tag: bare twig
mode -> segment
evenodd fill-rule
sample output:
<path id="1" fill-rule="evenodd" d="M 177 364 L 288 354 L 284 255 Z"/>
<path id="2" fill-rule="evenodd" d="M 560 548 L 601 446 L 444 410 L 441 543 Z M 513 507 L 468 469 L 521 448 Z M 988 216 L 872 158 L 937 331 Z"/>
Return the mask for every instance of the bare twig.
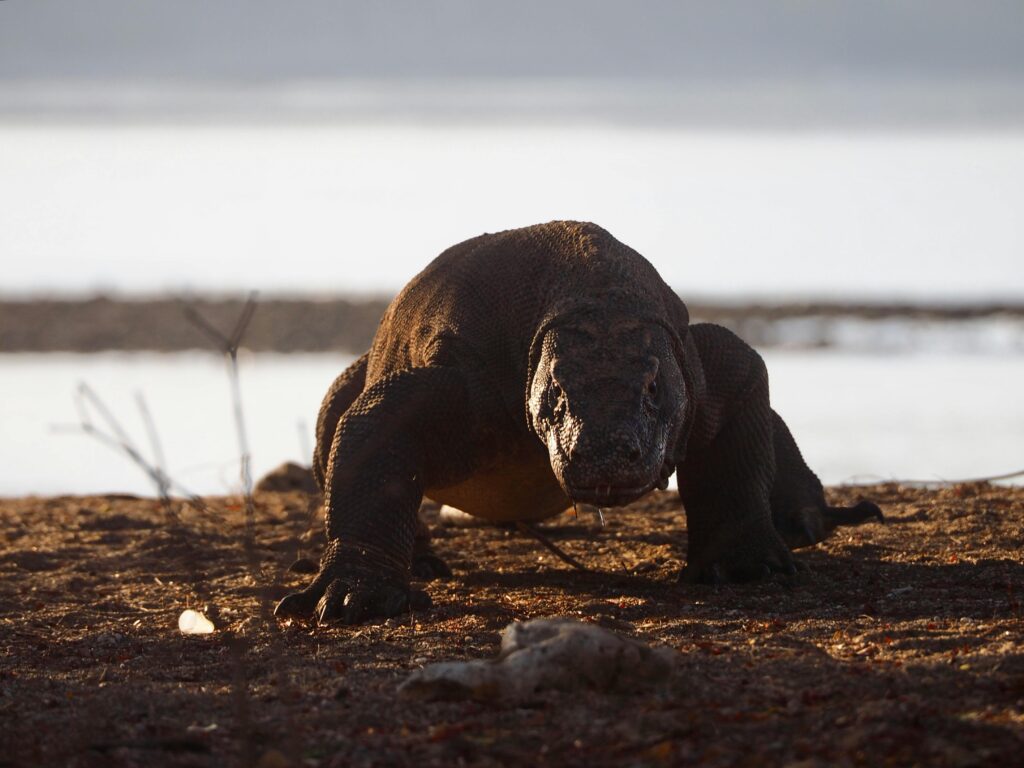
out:
<path id="1" fill-rule="evenodd" d="M 255 552 L 255 509 L 251 468 L 251 457 L 241 396 L 237 356 L 240 343 L 255 311 L 258 293 L 252 291 L 230 335 L 225 335 L 208 321 L 192 306 L 183 303 L 183 312 L 186 318 L 216 344 L 227 359 L 229 379 L 235 424 L 240 454 L 240 471 L 245 509 L 245 529 L 244 544 L 252 576 L 258 580 L 259 567 Z M 266 590 L 261 590 L 261 614 L 269 620 Z"/>
<path id="2" fill-rule="evenodd" d="M 178 490 L 189 504 L 202 511 L 209 509 L 201 498 L 182 486 L 167 473 L 159 439 L 150 413 L 141 394 L 136 397 L 156 456 L 155 463 L 147 460 L 138 446 L 131 438 L 111 410 L 95 391 L 86 382 L 80 382 L 76 390 L 74 402 L 79 416 L 79 424 L 65 429 L 81 432 L 125 455 L 143 471 L 154 485 L 158 496 L 171 522 L 180 523 L 170 496 L 172 490 Z M 97 426 L 92 418 L 94 413 L 99 415 L 107 429 Z M 63 430 L 59 427 L 55 427 L 59 431 Z"/>
<path id="3" fill-rule="evenodd" d="M 1024 477 L 1024 469 L 997 475 L 979 477 L 955 479 L 936 479 L 932 480 L 914 479 L 880 479 L 876 481 L 868 481 L 851 483 L 848 485 L 874 485 L 878 483 L 895 483 L 901 485 L 928 488 L 948 487 L 958 485 L 994 482 Z"/>
<path id="4" fill-rule="evenodd" d="M 216 344 L 227 359 L 233 411 L 240 454 L 240 469 L 245 505 L 245 524 L 244 547 L 251 575 L 258 586 L 262 580 L 259 562 L 255 549 L 255 507 L 251 469 L 251 456 L 242 401 L 237 356 L 240 343 L 255 311 L 257 294 L 253 292 L 249 297 L 230 335 L 225 336 L 188 304 L 183 307 L 184 315 Z M 244 657 L 244 649 L 237 638 L 232 638 L 231 643 L 234 670 L 233 691 L 243 753 L 242 757 L 244 766 L 254 764 L 255 758 L 250 702 Z M 270 639 L 270 656 L 276 667 L 277 684 L 283 699 L 291 688 L 290 678 L 282 665 L 277 633 L 272 632 Z M 259 591 L 260 613 L 267 627 L 274 627 L 270 606 L 270 585 L 265 583 Z M 294 748 L 289 743 L 286 748 L 289 753 L 294 753 Z"/>
<path id="5" fill-rule="evenodd" d="M 147 432 L 154 458 L 154 465 L 158 473 L 158 481 L 160 485 L 160 496 L 166 507 L 169 503 L 170 480 L 166 470 L 166 465 L 161 443 L 153 419 L 141 392 L 136 392 L 136 401 Z"/>
<path id="6" fill-rule="evenodd" d="M 231 349 L 237 350 L 239 344 L 251 320 L 256 308 L 257 292 L 251 292 L 241 314 L 230 337 L 228 345 Z"/>
<path id="7" fill-rule="evenodd" d="M 76 406 L 82 423 L 91 423 L 88 406 L 92 407 L 103 419 L 116 437 L 117 441 L 126 447 L 137 452 L 134 443 L 127 434 L 111 411 L 90 386 L 84 382 L 80 382 L 76 392 Z"/>
<path id="8" fill-rule="evenodd" d="M 560 559 L 574 568 L 580 571 L 588 573 L 597 573 L 594 570 L 589 568 L 571 556 L 566 553 L 556 545 L 535 526 L 523 521 L 516 521 L 516 528 L 536 540 Z"/>

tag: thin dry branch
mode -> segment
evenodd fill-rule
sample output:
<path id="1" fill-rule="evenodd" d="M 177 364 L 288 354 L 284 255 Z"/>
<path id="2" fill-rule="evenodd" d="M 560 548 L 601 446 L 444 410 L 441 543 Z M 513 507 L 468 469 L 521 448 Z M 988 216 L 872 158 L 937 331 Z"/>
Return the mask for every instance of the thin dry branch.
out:
<path id="1" fill-rule="evenodd" d="M 241 395 L 237 356 L 239 345 L 255 311 L 258 292 L 251 292 L 230 334 L 224 335 L 208 321 L 192 306 L 183 303 L 183 311 L 187 319 L 195 325 L 215 343 L 227 359 L 232 406 L 240 454 L 240 470 L 245 508 L 245 545 L 253 575 L 257 577 L 258 565 L 255 554 L 255 507 L 253 497 L 253 483 L 251 471 L 251 456 Z M 261 612 L 267 615 L 266 606 L 261 604 Z M 265 597 L 261 602 L 266 603 Z"/>
<path id="2" fill-rule="evenodd" d="M 255 506 L 251 468 L 251 457 L 241 394 L 237 355 L 240 344 L 256 309 L 257 293 L 251 292 L 230 334 L 224 335 L 210 323 L 193 306 L 183 305 L 184 316 L 216 344 L 227 360 L 233 412 L 240 454 L 240 471 L 244 496 L 245 520 L 244 548 L 251 576 L 257 585 L 263 581 L 255 548 Z M 233 637 L 232 646 L 234 672 L 233 679 L 233 693 L 239 725 L 243 765 L 254 765 L 255 757 L 250 702 L 244 657 L 244 641 Z M 270 657 L 275 662 L 277 686 L 284 700 L 291 688 L 291 680 L 281 661 L 278 633 L 270 631 Z M 263 583 L 263 588 L 258 590 L 260 614 L 266 626 L 271 630 L 275 627 L 270 607 L 270 592 L 272 585 Z M 291 745 L 283 745 L 290 754 L 296 752 Z"/>
<path id="3" fill-rule="evenodd" d="M 905 486 L 925 488 L 936 488 L 983 483 L 996 482 L 1024 477 L 1024 469 L 1001 474 L 977 477 L 956 479 L 935 479 L 931 480 L 917 479 L 880 479 L 876 481 L 870 481 L 850 483 L 851 486 L 868 485 L 874 485 L 880 482 L 885 483 L 894 483 Z"/>
<path id="4" fill-rule="evenodd" d="M 582 572 L 591 573 L 597 573 L 593 569 L 589 568 L 565 552 L 555 544 L 547 537 L 535 526 L 523 521 L 517 521 L 515 525 L 517 529 L 526 534 L 540 543 L 557 557 L 574 568 Z"/>
<path id="5" fill-rule="evenodd" d="M 154 485 L 158 496 L 171 522 L 180 523 L 171 498 L 171 493 L 174 489 L 183 496 L 185 501 L 201 511 L 207 511 L 208 507 L 202 499 L 172 478 L 166 470 L 159 438 L 149 410 L 141 393 L 137 394 L 136 399 L 156 457 L 152 462 L 148 460 L 111 410 L 97 393 L 86 382 L 80 382 L 75 392 L 74 401 L 79 417 L 79 424 L 73 427 L 54 427 L 56 431 L 75 431 L 83 433 L 126 456 L 143 471 Z M 98 427 L 93 418 L 94 414 L 99 416 L 106 428 Z"/>

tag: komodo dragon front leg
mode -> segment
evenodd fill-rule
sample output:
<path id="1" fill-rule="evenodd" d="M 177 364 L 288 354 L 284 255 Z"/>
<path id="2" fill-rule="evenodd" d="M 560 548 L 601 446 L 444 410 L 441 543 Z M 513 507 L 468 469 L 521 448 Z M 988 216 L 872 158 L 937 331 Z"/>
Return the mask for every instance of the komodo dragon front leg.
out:
<path id="1" fill-rule="evenodd" d="M 338 422 L 328 460 L 324 487 L 328 544 L 317 576 L 306 589 L 286 596 L 274 610 L 277 616 L 303 617 L 315 615 L 320 623 L 335 620 L 353 623 L 375 616 L 391 616 L 431 604 L 426 593 L 409 588 L 418 522 L 417 513 L 425 487 L 468 471 L 467 457 L 472 455 L 473 404 L 461 373 L 453 368 L 437 366 L 403 370 L 368 385 L 350 405 Z"/>
<path id="2" fill-rule="evenodd" d="M 707 394 L 693 439 L 702 445 L 692 446 L 678 470 L 679 491 L 688 517 L 689 550 L 683 579 L 690 582 L 743 581 L 779 572 L 794 573 L 797 565 L 788 550 L 820 542 L 837 526 L 857 524 L 871 518 L 883 519 L 879 508 L 867 501 L 850 508 L 828 506 L 820 481 L 806 465 L 786 425 L 770 406 L 767 370 L 759 355 L 729 330 L 710 324 L 695 324 L 690 329 L 705 376 Z"/>
<path id="3" fill-rule="evenodd" d="M 316 441 L 312 465 L 314 477 L 321 492 L 326 492 L 329 463 L 337 427 L 342 418 L 364 390 L 369 353 L 364 353 L 333 381 L 324 398 L 318 414 L 316 429 Z M 427 580 L 452 576 L 451 568 L 433 551 L 430 542 L 431 534 L 426 524 L 419 518 L 414 543 L 412 575 Z"/>
<path id="4" fill-rule="evenodd" d="M 326 487 L 330 454 L 338 424 L 345 413 L 362 393 L 365 386 L 366 372 L 369 353 L 364 353 L 332 382 L 324 398 L 318 414 L 316 429 L 316 438 L 312 466 L 314 477 L 319 488 L 324 491 Z"/>

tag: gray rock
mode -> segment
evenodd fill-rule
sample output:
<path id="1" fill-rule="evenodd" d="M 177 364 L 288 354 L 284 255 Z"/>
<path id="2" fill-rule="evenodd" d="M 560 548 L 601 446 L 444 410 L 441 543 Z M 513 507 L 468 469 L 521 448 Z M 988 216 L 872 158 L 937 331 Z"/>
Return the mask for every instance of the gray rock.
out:
<path id="1" fill-rule="evenodd" d="M 300 491 L 310 494 L 319 493 L 311 468 L 302 466 L 291 462 L 285 462 L 262 477 L 255 486 L 255 490 L 259 492 L 281 492 Z"/>
<path id="2" fill-rule="evenodd" d="M 676 663 L 677 652 L 665 647 L 651 647 L 631 638 L 624 637 L 602 627 L 562 617 L 511 623 L 503 632 L 500 654 L 496 659 L 436 663 L 415 671 L 399 687 L 400 695 L 422 699 L 473 699 L 489 701 L 523 701 L 545 690 L 569 691 L 580 690 L 618 692 L 636 691 L 655 687 L 668 680 Z"/>

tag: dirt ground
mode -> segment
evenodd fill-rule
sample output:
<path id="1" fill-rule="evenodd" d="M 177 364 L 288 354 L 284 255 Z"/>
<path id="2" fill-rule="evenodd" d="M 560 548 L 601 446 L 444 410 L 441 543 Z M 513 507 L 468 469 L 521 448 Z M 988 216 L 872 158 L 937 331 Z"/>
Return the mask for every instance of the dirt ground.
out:
<path id="1" fill-rule="evenodd" d="M 681 586 L 675 581 L 685 550 L 685 520 L 673 493 L 657 494 L 598 520 L 566 515 L 545 528 L 552 541 L 602 574 L 575 572 L 522 533 L 498 528 L 439 528 L 435 546 L 455 570 L 454 579 L 430 584 L 434 609 L 380 626 L 319 627 L 261 619 L 261 607 L 310 578 L 286 570 L 299 556 L 317 556 L 323 538 L 300 493 L 258 494 L 254 546 L 247 556 L 243 504 L 235 498 L 212 499 L 206 512 L 183 508 L 174 523 L 157 501 L 122 496 L 0 499 L 0 766 L 441 765 L 1021 765 L 1024 756 L 1024 489 L 981 484 L 929 491 L 890 485 L 829 490 L 834 499 L 874 498 L 888 513 L 889 523 L 847 530 L 801 556 L 812 572 L 746 586 Z M 679 652 L 678 672 L 657 689 L 640 694 L 544 693 L 517 705 L 472 701 L 426 703 L 399 698 L 395 688 L 411 671 L 433 660 L 493 657 L 503 628 L 514 620 L 557 615 L 576 617 Z M 182 636 L 176 624 L 185 608 L 205 609 L 218 629 L 212 635 Z"/>

